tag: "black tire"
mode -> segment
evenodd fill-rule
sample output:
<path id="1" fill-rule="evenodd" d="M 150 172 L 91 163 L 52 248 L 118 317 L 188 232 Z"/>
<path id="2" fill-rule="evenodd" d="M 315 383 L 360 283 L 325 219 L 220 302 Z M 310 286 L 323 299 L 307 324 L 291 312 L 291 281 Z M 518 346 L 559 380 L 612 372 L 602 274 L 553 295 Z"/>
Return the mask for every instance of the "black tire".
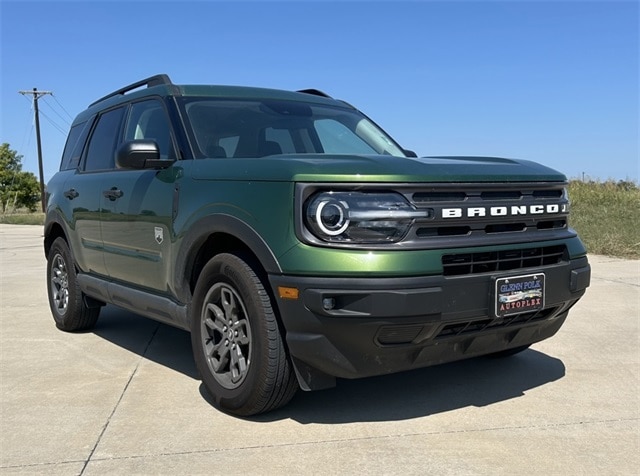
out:
<path id="1" fill-rule="evenodd" d="M 525 345 L 508 349 L 498 352 L 490 354 L 487 356 L 494 358 L 503 358 L 512 356 L 520 353 L 528 349 L 529 348 L 531 344 L 527 345 Z"/>
<path id="2" fill-rule="evenodd" d="M 247 416 L 274 410 L 289 402 L 298 388 L 297 380 L 285 349 L 268 293 L 254 269 L 241 257 L 231 254 L 220 254 L 211 259 L 204 267 L 196 284 L 191 310 L 191 338 L 195 362 L 203 382 L 213 399 L 214 405 L 221 410 L 233 414 Z"/>
<path id="3" fill-rule="evenodd" d="M 61 236 L 53 242 L 47 257 L 47 285 L 49 305 L 57 327 L 62 330 L 67 332 L 87 330 L 94 327 L 99 316 L 100 306 L 87 307 L 83 294 L 80 289 L 77 280 L 77 272 L 67 243 Z"/>

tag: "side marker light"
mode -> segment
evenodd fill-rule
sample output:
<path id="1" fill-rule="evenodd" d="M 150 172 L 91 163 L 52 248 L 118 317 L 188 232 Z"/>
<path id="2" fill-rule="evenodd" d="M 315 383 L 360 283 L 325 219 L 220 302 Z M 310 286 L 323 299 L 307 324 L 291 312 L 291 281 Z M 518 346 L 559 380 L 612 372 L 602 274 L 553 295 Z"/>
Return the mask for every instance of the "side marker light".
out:
<path id="1" fill-rule="evenodd" d="M 278 288 L 279 297 L 282 299 L 290 299 L 295 300 L 299 298 L 299 290 L 296 288 L 280 286 Z"/>

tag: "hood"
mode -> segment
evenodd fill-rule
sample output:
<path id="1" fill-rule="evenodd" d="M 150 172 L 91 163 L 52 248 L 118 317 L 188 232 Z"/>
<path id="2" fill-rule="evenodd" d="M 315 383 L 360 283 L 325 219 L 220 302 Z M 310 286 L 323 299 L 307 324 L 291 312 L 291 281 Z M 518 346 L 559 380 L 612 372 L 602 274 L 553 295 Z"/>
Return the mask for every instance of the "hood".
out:
<path id="1" fill-rule="evenodd" d="M 503 182 L 566 181 L 566 177 L 557 171 L 531 161 L 490 157 L 432 157 L 410 158 L 387 156 L 323 155 L 281 155 L 252 159 L 231 158 L 227 159 L 198 159 L 193 165 L 193 174 L 195 179 L 261 181 L 316 182 L 406 182 L 410 183 L 433 182 Z"/>

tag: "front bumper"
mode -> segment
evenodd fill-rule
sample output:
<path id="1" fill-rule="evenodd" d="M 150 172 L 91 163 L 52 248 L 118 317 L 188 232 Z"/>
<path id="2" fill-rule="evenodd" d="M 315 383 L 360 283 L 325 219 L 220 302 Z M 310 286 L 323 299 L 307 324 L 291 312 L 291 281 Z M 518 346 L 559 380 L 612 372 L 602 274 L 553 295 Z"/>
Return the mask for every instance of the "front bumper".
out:
<path id="1" fill-rule="evenodd" d="M 299 299 L 278 298 L 278 306 L 286 334 L 286 341 L 302 388 L 308 391 L 335 386 L 335 378 L 355 378 L 392 373 L 483 355 L 534 343 L 553 336 L 562 325 L 570 309 L 583 295 L 590 282 L 590 267 L 586 258 L 579 258 L 550 266 L 508 272 L 446 277 L 438 276 L 399 278 L 326 278 L 271 275 L 270 281 L 276 297 L 279 287 L 298 288 Z M 494 319 L 491 311 L 495 298 L 493 291 L 496 278 L 544 272 L 546 281 L 545 305 L 542 310 Z"/>

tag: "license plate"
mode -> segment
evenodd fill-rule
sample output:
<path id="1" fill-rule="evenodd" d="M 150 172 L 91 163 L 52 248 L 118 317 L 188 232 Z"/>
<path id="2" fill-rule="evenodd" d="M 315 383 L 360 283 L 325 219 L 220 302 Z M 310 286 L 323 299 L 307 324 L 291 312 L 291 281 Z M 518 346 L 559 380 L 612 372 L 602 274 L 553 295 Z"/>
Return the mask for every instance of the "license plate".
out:
<path id="1" fill-rule="evenodd" d="M 540 310 L 544 308 L 545 291 L 545 277 L 544 273 L 537 273 L 528 275 L 498 278 L 495 282 L 495 316 L 500 317 Z"/>

